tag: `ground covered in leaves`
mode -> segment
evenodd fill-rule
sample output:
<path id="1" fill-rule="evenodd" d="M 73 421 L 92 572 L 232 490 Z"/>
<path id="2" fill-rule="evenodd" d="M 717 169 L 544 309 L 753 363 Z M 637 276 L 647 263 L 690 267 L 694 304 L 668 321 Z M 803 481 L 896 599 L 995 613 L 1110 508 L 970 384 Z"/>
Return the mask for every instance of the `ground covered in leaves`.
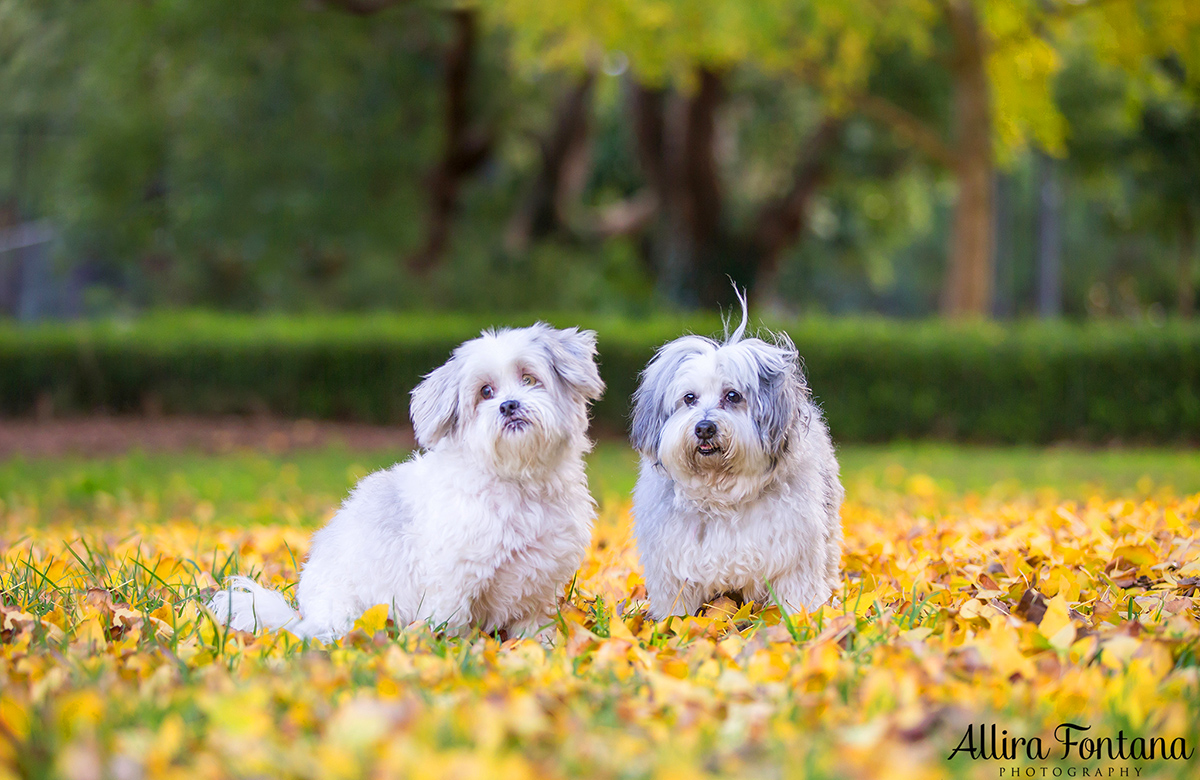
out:
<path id="1" fill-rule="evenodd" d="M 187 491 L 0 491 L 0 777 L 282 777 L 827 777 L 1194 777 L 1200 765 L 1200 627 L 1195 593 L 1200 580 L 1200 497 L 1144 490 L 1066 500 L 1048 491 L 1014 491 L 1003 496 L 951 490 L 927 476 L 894 468 L 885 480 L 848 480 L 844 585 L 837 602 L 812 614 L 782 614 L 773 606 L 716 603 L 700 616 L 654 623 L 644 616 L 645 597 L 625 503 L 614 494 L 602 501 L 593 547 L 562 604 L 556 647 L 484 636 L 449 641 L 419 626 L 393 626 L 382 607 L 367 611 L 349 637 L 334 645 L 304 644 L 285 633 L 254 636 L 219 629 L 199 604 L 228 573 L 251 573 L 275 588 L 293 584 L 310 533 L 329 513 L 328 497 L 304 491 L 285 467 L 245 501 L 219 505 Z"/>

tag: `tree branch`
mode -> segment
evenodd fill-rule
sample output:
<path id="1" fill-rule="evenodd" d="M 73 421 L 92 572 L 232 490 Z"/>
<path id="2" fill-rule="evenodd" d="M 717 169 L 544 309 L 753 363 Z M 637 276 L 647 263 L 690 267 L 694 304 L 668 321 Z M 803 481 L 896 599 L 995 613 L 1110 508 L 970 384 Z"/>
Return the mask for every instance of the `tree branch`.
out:
<path id="1" fill-rule="evenodd" d="M 772 277 L 776 269 L 780 253 L 798 237 L 804 226 L 805 211 L 809 201 L 828 175 L 829 151 L 839 137 L 845 120 L 827 117 L 806 142 L 802 157 L 796 165 L 792 185 L 785 195 L 764 205 L 759 214 L 751 240 L 755 251 L 757 267 L 755 273 L 756 278 Z"/>
<path id="2" fill-rule="evenodd" d="M 438 263 L 448 244 L 454 214 L 458 206 L 458 196 L 461 180 L 480 167 L 490 154 L 493 140 L 491 133 L 482 128 L 470 126 L 468 98 L 472 79 L 473 63 L 477 41 L 477 13 L 470 9 L 458 9 L 449 12 L 454 28 L 453 39 L 445 54 L 444 75 L 446 95 L 445 118 L 445 144 L 442 159 L 430 175 L 429 184 L 431 207 L 426 245 L 408 259 L 409 267 L 418 274 L 425 273 Z"/>
<path id="3" fill-rule="evenodd" d="M 589 130 L 590 99 L 596 72 L 589 70 L 578 78 L 560 101 L 556 110 L 552 131 L 547 138 L 538 138 L 542 163 L 529 191 L 509 223 L 505 238 L 506 247 L 512 252 L 524 252 L 531 240 L 550 233 L 566 224 L 573 204 L 585 184 L 590 165 Z"/>
<path id="4" fill-rule="evenodd" d="M 935 161 L 949 168 L 954 168 L 958 163 L 958 153 L 941 138 L 939 134 L 921 119 L 886 99 L 871 94 L 862 94 L 853 98 L 854 105 L 865 115 L 890 127 L 902 138 Z"/>
<path id="5" fill-rule="evenodd" d="M 664 157 L 665 109 L 666 95 L 664 90 L 648 88 L 639 82 L 631 79 L 629 84 L 630 96 L 630 111 L 633 119 L 635 147 L 640 167 L 649 185 L 661 200 L 666 187 L 666 165 Z"/>
<path id="6" fill-rule="evenodd" d="M 358 16 L 369 16 L 406 1 L 404 0 L 321 0 L 323 4 L 336 7 L 340 10 Z"/>
<path id="7" fill-rule="evenodd" d="M 580 226 L 580 232 L 594 238 L 603 239 L 628 236 L 640 233 L 658 213 L 659 205 L 658 197 L 651 188 L 646 187 L 623 200 L 600 208 L 584 222 Z"/>

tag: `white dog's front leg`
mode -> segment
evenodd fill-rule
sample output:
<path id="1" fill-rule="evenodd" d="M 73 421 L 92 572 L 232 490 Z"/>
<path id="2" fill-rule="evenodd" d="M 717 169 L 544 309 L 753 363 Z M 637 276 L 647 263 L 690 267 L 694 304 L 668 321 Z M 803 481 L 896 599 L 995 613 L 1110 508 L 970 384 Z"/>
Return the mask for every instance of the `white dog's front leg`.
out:
<path id="1" fill-rule="evenodd" d="M 553 616 L 540 612 L 537 612 L 508 626 L 508 634 L 510 638 L 523 638 L 536 639 L 546 648 L 552 647 L 557 636 L 557 625 Z"/>
<path id="2" fill-rule="evenodd" d="M 300 636 L 314 637 L 324 641 L 331 641 L 342 636 L 350 630 L 356 620 L 369 605 L 364 605 L 354 595 L 344 588 L 322 582 L 320 576 L 310 576 L 306 573 L 300 583 L 298 596 L 299 608 L 304 619 L 287 628 Z"/>
<path id="3" fill-rule="evenodd" d="M 472 600 L 469 595 L 456 588 L 447 588 L 435 593 L 425 592 L 418 608 L 417 622 L 426 622 L 431 629 L 442 631 L 451 636 L 464 636 L 469 633 L 472 619 L 471 608 Z"/>
<path id="4" fill-rule="evenodd" d="M 789 613 L 797 612 L 802 609 L 807 612 L 812 612 L 828 602 L 831 595 L 831 588 L 825 579 L 823 570 L 803 569 L 779 578 L 775 581 L 770 583 L 776 597 L 782 602 L 781 607 Z"/>
<path id="5" fill-rule="evenodd" d="M 646 585 L 651 604 L 650 613 L 655 620 L 660 620 L 670 616 L 687 616 L 694 615 L 703 603 L 707 594 L 700 585 L 689 580 L 668 579 L 655 582 L 647 581 Z"/>

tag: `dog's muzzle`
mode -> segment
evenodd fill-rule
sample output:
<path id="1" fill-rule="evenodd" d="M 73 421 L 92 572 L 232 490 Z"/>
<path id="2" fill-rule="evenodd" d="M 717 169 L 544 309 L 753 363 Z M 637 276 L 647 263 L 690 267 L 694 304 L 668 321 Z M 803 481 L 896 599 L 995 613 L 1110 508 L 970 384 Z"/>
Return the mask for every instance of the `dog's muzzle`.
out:
<path id="1" fill-rule="evenodd" d="M 502 402 L 499 406 L 499 410 L 504 420 L 504 430 L 509 431 L 518 431 L 522 430 L 529 425 L 528 420 L 519 415 L 521 408 L 520 402 L 515 400 L 510 399 Z"/>
<path id="2" fill-rule="evenodd" d="M 694 431 L 696 437 L 700 443 L 696 450 L 701 454 L 705 456 L 715 454 L 721 450 L 713 441 L 716 437 L 718 432 L 717 426 L 713 421 L 705 419 L 696 424 Z"/>

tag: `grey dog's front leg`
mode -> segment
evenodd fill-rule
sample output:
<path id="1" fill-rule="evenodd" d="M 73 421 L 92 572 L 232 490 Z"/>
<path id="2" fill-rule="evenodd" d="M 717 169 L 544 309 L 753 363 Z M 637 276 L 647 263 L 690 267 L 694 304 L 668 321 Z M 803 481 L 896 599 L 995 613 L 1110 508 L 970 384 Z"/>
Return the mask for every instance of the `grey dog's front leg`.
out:
<path id="1" fill-rule="evenodd" d="M 771 584 L 781 607 L 789 613 L 801 611 L 811 612 L 828 602 L 831 595 L 831 589 L 828 581 L 821 577 L 815 576 L 813 572 L 799 572 L 783 576 Z"/>
<path id="2" fill-rule="evenodd" d="M 520 638 L 535 639 L 548 648 L 552 647 L 557 636 L 557 625 L 553 616 L 544 610 L 531 614 L 509 626 L 508 631 L 509 638 Z"/>
<path id="3" fill-rule="evenodd" d="M 665 579 L 655 583 L 647 582 L 647 591 L 651 605 L 650 612 L 653 619 L 660 620 L 670 616 L 693 616 L 704 602 L 706 593 L 702 586 L 689 580 Z"/>

